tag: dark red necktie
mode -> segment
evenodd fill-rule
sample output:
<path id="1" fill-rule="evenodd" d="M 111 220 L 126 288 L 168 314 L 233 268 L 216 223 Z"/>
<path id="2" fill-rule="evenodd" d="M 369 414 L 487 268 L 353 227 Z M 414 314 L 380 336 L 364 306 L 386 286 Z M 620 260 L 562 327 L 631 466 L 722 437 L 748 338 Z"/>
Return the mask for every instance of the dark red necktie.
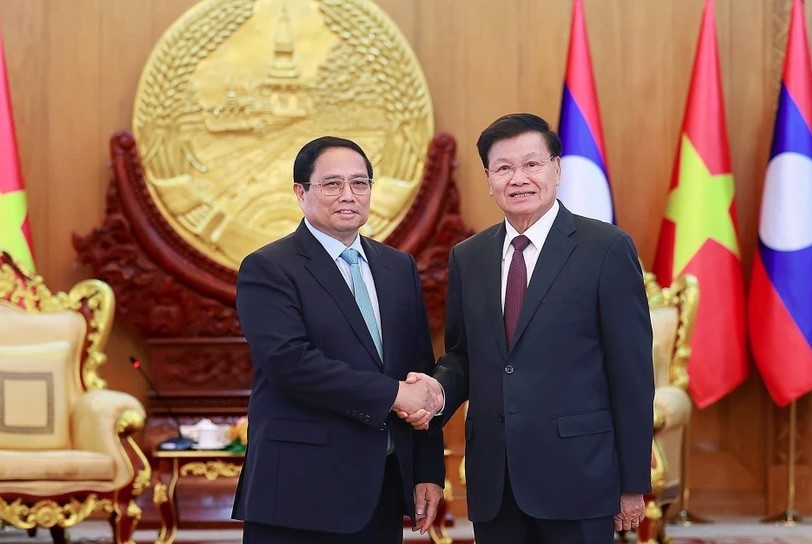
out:
<path id="1" fill-rule="evenodd" d="M 523 254 L 523 250 L 529 245 L 530 241 L 525 235 L 518 235 L 511 242 L 514 250 L 508 273 L 504 307 L 504 320 L 508 351 L 512 347 L 512 343 L 527 287 L 527 270 Z"/>

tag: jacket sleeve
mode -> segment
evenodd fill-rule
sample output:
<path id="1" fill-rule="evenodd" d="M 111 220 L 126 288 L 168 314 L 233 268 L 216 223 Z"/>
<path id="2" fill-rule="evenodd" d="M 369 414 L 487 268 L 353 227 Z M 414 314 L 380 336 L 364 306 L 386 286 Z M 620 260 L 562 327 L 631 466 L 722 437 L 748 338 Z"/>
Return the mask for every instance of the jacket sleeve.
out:
<path id="1" fill-rule="evenodd" d="M 451 250 L 449 259 L 445 338 L 445 348 L 446 352 L 440 359 L 432 374 L 443 386 L 445 394 L 445 406 L 441 422 L 444 426 L 464 402 L 468 400 L 468 389 L 469 385 L 468 374 L 469 370 L 467 333 L 463 316 L 462 291 L 460 273 L 455 247 Z"/>
<path id="2" fill-rule="evenodd" d="M 301 301 L 294 280 L 277 264 L 258 251 L 243 260 L 237 279 L 237 308 L 241 327 L 251 350 L 255 371 L 263 374 L 288 395 L 306 403 L 330 410 L 377 428 L 382 426 L 393 405 L 398 389 L 398 381 L 382 373 L 355 369 L 343 361 L 329 358 L 312 344 L 304 322 Z M 357 414 L 365 414 L 360 420 Z"/>
<path id="3" fill-rule="evenodd" d="M 414 472 L 413 477 L 415 483 L 434 483 L 444 487 L 445 477 L 444 444 L 442 430 L 431 429 L 426 431 L 413 431 L 413 460 Z M 410 257 L 413 281 L 413 296 L 417 303 L 413 306 L 416 308 L 414 319 L 418 333 L 415 338 L 416 350 L 417 371 L 430 374 L 435 362 L 430 329 L 418 272 L 414 259 Z"/>
<path id="4" fill-rule="evenodd" d="M 605 365 L 608 377 L 620 468 L 622 493 L 646 493 L 650 491 L 650 470 L 653 427 L 652 423 L 654 388 L 652 354 L 652 331 L 647 299 L 637 252 L 629 236 L 624 233 L 613 240 L 601 269 L 599 284 L 599 310 Z"/>

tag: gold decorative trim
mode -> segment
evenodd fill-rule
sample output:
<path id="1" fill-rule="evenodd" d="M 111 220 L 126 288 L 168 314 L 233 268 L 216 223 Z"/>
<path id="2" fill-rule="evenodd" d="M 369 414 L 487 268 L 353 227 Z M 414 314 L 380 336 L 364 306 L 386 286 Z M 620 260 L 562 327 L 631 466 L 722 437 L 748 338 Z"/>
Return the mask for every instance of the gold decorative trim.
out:
<path id="1" fill-rule="evenodd" d="M 241 466 L 217 460 L 204 463 L 200 462 L 194 462 L 186 464 L 181 468 L 180 473 L 181 476 L 191 475 L 196 476 L 203 476 L 208 480 L 214 480 L 220 477 L 232 478 L 238 476 L 241 470 Z"/>
<path id="2" fill-rule="evenodd" d="M 658 410 L 656 406 L 654 408 L 654 420 L 653 418 L 654 432 L 656 433 L 663 429 L 666 423 L 665 415 Z"/>
<path id="3" fill-rule="evenodd" d="M 449 535 L 446 527 L 446 523 L 443 519 L 440 522 L 439 532 L 434 525 L 430 526 L 429 531 L 429 535 L 433 544 L 453 544 L 453 539 Z"/>
<path id="4" fill-rule="evenodd" d="M 674 349 L 669 370 L 669 380 L 672 385 L 687 389 L 689 379 L 687 371 L 687 364 L 691 354 L 691 349 L 690 345 L 699 301 L 699 286 L 696 277 L 688 274 L 679 277 L 674 280 L 670 287 L 661 288 L 652 272 L 644 272 L 644 281 L 646 293 L 650 309 L 666 307 L 675 307 L 678 312 L 678 326 Z"/>
<path id="5" fill-rule="evenodd" d="M 136 520 L 140 520 L 142 517 L 142 511 L 141 507 L 137 505 L 137 504 L 134 500 L 130 500 L 127 507 L 127 513 L 128 517 L 134 518 Z"/>
<path id="6" fill-rule="evenodd" d="M 82 313 L 83 307 L 90 313 L 87 323 L 88 329 L 86 337 L 87 341 L 81 376 L 84 388 L 88 390 L 104 389 L 107 383 L 98 376 L 98 369 L 106 360 L 106 354 L 102 351 L 111 330 L 115 309 L 115 298 L 111 287 L 102 281 L 93 279 L 81 281 L 72 288 L 69 293 L 62 292 L 52 293 L 45 285 L 42 277 L 30 271 L 23 265 L 14 261 L 8 253 L 0 251 L 0 299 L 7 300 L 29 312 L 46 312 L 73 311 Z"/>
<path id="7" fill-rule="evenodd" d="M 104 509 L 111 512 L 114 504 L 108 499 L 99 500 L 97 494 L 90 494 L 85 501 L 79 501 L 74 498 L 67 504 L 61 505 L 49 499 L 42 500 L 29 507 L 20 498 L 11 503 L 7 503 L 0 497 L 0 517 L 15 527 L 23 529 L 30 529 L 36 527 L 50 528 L 56 526 L 63 528 L 70 528 L 85 519 L 97 509 Z"/>
<path id="8" fill-rule="evenodd" d="M 164 503 L 168 502 L 168 489 L 166 484 L 162 482 L 156 482 L 153 489 L 153 501 L 156 506 L 159 506 Z"/>
<path id="9" fill-rule="evenodd" d="M 128 435 L 140 430 L 144 427 L 145 419 L 142 414 L 132 409 L 123 410 L 116 423 L 116 433 L 119 435 Z"/>
<path id="10" fill-rule="evenodd" d="M 666 470 L 666 462 L 659 445 L 655 440 L 652 445 L 651 488 L 653 496 L 659 496 L 665 488 L 666 482 L 665 478 Z"/>

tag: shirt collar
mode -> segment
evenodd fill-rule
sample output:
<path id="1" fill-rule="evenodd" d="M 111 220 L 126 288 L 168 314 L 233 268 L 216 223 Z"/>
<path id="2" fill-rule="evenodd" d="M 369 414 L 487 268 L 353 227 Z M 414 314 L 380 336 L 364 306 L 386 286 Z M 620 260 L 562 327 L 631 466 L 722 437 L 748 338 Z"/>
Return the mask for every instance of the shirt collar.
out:
<path id="1" fill-rule="evenodd" d="M 324 248 L 334 261 L 340 258 L 341 253 L 348 247 L 356 249 L 364 260 L 368 262 L 360 238 L 358 234 L 350 246 L 346 246 L 338 240 L 314 227 L 306 218 L 304 221 L 305 225 L 311 233 Z"/>
<path id="2" fill-rule="evenodd" d="M 540 218 L 523 233 L 530 241 L 534 248 L 540 250 L 547 237 L 560 208 L 558 200 L 555 200 L 553 206 Z M 506 234 L 503 246 L 502 259 L 504 260 L 507 256 L 508 252 L 511 248 L 511 241 L 520 234 L 505 218 Z"/>

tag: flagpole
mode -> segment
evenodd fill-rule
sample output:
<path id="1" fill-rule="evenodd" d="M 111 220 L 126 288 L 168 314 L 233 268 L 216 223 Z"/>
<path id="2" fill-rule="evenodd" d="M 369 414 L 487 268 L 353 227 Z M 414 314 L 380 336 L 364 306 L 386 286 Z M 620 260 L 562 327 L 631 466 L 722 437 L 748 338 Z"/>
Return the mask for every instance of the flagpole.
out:
<path id="1" fill-rule="evenodd" d="M 709 524 L 714 522 L 692 513 L 689 509 L 690 491 L 689 473 L 690 463 L 691 441 L 691 423 L 689 419 L 685 426 L 682 447 L 681 472 L 681 509 L 676 516 L 670 523 L 674 525 L 683 526 L 689 526 L 699 524 Z"/>
<path id="2" fill-rule="evenodd" d="M 782 512 L 762 519 L 762 523 L 774 523 L 786 526 L 794 526 L 802 521 L 802 517 L 794 510 L 795 500 L 795 479 L 796 457 L 797 425 L 797 404 L 794 400 L 790 405 L 788 448 L 788 457 L 787 508 Z"/>

